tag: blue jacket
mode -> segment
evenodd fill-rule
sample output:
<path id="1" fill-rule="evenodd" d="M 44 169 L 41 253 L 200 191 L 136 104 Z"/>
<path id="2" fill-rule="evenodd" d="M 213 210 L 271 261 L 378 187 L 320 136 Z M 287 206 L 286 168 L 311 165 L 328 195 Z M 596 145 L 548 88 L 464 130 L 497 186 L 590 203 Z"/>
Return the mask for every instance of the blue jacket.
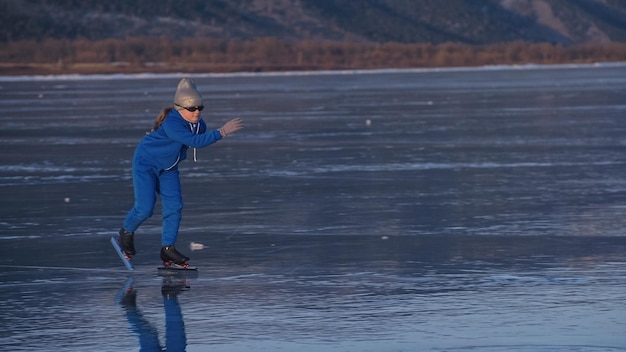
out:
<path id="1" fill-rule="evenodd" d="M 151 132 L 143 138 L 137 147 L 136 154 L 141 156 L 160 170 L 169 170 L 174 168 L 178 163 L 186 158 L 187 151 L 188 147 L 197 148 L 205 147 L 222 139 L 221 135 L 218 130 L 212 130 L 207 133 L 207 129 L 205 121 L 200 119 L 198 123 L 193 124 L 183 119 L 182 115 L 177 110 L 172 109 L 158 129 Z"/>

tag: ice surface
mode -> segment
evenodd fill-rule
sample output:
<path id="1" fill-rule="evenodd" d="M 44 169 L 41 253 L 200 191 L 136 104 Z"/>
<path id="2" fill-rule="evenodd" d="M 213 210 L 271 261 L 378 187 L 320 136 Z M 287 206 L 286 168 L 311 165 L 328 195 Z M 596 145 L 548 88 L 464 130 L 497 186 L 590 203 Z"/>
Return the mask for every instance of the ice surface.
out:
<path id="1" fill-rule="evenodd" d="M 99 351 L 140 350 L 140 341 L 175 350 L 186 344 L 186 351 L 626 351 L 626 235 L 626 161 L 624 151 L 626 128 L 626 67 L 623 63 L 552 67 L 538 66 L 435 70 L 213 75 L 194 76 L 206 100 L 203 115 L 210 127 L 218 127 L 232 117 L 242 116 L 247 128 L 200 152 L 198 162 L 186 161 L 180 166 L 185 204 L 179 246 L 199 269 L 197 277 L 157 277 L 161 205 L 136 234 L 135 272 L 130 276 L 109 244 L 110 236 L 116 233 L 133 201 L 130 161 L 135 146 L 161 109 L 170 104 L 179 75 L 89 76 L 0 78 L 0 191 L 3 199 L 0 209 L 1 351 Z M 202 243 L 202 250 L 189 250 L 190 243 Z"/>

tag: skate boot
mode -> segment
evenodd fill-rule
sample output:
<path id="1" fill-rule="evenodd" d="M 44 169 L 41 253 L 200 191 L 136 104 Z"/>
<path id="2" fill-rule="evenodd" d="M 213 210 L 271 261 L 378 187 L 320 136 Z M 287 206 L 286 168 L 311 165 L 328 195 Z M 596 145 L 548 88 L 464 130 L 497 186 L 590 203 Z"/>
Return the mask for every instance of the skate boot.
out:
<path id="1" fill-rule="evenodd" d="M 174 245 L 166 246 L 162 247 L 160 254 L 164 266 L 169 266 L 173 264 L 183 267 L 188 266 L 187 262 L 189 258 L 177 251 Z"/>
<path id="2" fill-rule="evenodd" d="M 124 228 L 121 228 L 119 234 L 119 242 L 120 246 L 125 254 L 129 257 L 136 254 L 136 251 L 134 245 L 134 238 L 133 240 L 134 233 L 126 231 Z"/>

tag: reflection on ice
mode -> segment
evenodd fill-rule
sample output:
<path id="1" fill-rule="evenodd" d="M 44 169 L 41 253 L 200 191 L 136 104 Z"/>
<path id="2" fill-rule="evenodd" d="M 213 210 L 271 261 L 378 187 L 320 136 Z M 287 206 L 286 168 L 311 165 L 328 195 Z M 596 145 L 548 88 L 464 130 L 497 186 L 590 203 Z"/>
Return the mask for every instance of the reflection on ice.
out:
<path id="1" fill-rule="evenodd" d="M 183 317 L 178 299 L 178 294 L 190 288 L 187 279 L 175 279 L 171 277 L 164 277 L 162 286 L 163 306 L 165 314 L 165 343 L 163 347 L 160 341 L 158 329 L 145 317 L 137 303 L 137 292 L 133 287 L 133 279 L 129 278 L 118 295 L 117 300 L 124 308 L 131 331 L 138 336 L 139 344 L 139 350 L 147 352 L 159 352 L 163 351 L 174 352 L 182 352 L 186 351 L 187 342 Z"/>

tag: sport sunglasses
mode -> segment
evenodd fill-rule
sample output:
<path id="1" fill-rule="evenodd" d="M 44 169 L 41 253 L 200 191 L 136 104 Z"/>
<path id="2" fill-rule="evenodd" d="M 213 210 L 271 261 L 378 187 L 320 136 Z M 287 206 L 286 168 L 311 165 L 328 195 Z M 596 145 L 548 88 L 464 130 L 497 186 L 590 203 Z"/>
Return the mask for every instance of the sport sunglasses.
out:
<path id="1" fill-rule="evenodd" d="M 202 111 L 204 108 L 204 106 L 202 105 L 194 107 L 185 107 L 178 104 L 174 104 L 191 112 L 195 112 L 197 110 Z"/>

